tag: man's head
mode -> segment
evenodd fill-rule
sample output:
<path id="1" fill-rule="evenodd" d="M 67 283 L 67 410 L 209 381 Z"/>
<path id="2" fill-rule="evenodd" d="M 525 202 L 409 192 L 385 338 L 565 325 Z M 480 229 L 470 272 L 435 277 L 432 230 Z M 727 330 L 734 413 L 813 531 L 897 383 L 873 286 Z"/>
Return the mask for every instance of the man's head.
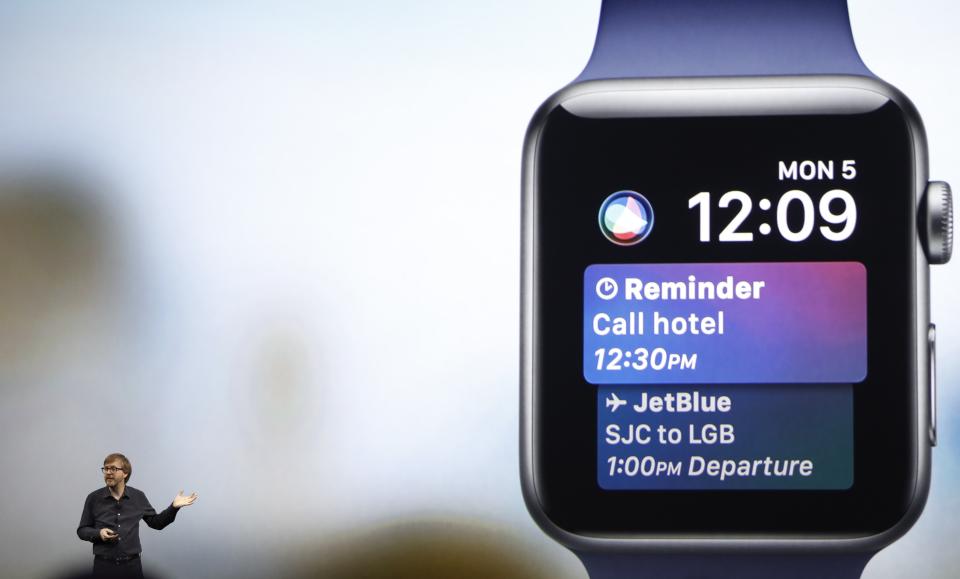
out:
<path id="1" fill-rule="evenodd" d="M 106 485 L 111 488 L 114 488 L 122 482 L 125 484 L 129 480 L 132 473 L 132 467 L 130 461 L 123 454 L 117 453 L 112 453 L 105 458 L 103 464 L 103 472 Z"/>

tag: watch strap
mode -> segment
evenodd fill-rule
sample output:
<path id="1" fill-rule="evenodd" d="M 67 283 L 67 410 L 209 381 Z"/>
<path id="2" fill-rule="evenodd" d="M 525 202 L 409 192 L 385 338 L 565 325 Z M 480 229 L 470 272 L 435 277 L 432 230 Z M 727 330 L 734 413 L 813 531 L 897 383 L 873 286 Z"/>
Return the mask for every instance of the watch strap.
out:
<path id="1" fill-rule="evenodd" d="M 586 568 L 591 579 L 859 579 L 873 553 L 818 553 L 802 554 L 740 553 L 657 553 L 653 554 L 587 553 L 577 553 Z"/>
<path id="2" fill-rule="evenodd" d="M 590 61 L 576 81 L 617 78 L 831 74 L 872 75 L 861 60 L 853 40 L 846 0 L 603 0 L 597 37 Z"/>
<path id="3" fill-rule="evenodd" d="M 874 76 L 863 63 L 853 40 L 846 0 L 603 0 L 597 37 L 590 60 L 576 81 L 622 78 L 748 76 L 830 74 Z M 727 553 L 665 553 L 577 552 L 592 579 L 859 579 L 873 553 L 818 553 L 794 554 L 740 551 Z"/>

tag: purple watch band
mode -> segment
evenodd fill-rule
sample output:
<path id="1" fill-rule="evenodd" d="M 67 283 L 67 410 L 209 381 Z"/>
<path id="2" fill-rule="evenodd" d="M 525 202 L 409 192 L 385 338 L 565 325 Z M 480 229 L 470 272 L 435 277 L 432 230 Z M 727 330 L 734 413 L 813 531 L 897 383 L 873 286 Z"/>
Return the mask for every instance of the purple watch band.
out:
<path id="1" fill-rule="evenodd" d="M 827 554 L 763 554 L 759 553 L 701 554 L 646 554 L 600 553 L 577 553 L 592 579 L 858 579 L 873 553 Z"/>
<path id="2" fill-rule="evenodd" d="M 591 59 L 576 81 L 622 78 L 843 74 L 873 76 L 861 59 L 853 41 L 846 0 L 603 0 L 598 33 Z M 614 552 L 578 552 L 592 579 L 858 579 L 874 553 L 830 553 L 786 554 L 752 553 L 748 549 L 742 552 L 720 553 L 647 554 Z"/>
<path id="3" fill-rule="evenodd" d="M 847 74 L 873 76 L 863 63 L 854 44 L 845 0 L 603 0 L 597 37 L 592 56 L 577 81 L 615 78 L 833 74 Z"/>

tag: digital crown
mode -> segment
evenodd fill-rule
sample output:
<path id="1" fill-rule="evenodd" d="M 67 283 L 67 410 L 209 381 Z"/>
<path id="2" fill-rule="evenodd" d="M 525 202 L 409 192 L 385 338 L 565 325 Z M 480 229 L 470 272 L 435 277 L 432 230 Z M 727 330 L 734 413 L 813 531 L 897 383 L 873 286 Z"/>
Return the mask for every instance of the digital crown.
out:
<path id="1" fill-rule="evenodd" d="M 922 217 L 920 231 L 926 255 L 930 264 L 944 264 L 948 262 L 952 254 L 953 240 L 953 208 L 951 188 L 946 182 L 938 181 L 932 181 L 928 184 L 921 207 Z"/>

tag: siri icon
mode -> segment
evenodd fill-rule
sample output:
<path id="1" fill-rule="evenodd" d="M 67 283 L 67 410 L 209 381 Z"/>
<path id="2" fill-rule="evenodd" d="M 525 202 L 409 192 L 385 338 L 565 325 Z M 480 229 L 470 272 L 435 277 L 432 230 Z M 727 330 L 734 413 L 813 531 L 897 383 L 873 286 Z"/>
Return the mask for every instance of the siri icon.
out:
<path id="1" fill-rule="evenodd" d="M 641 194 L 630 190 L 621 190 L 610 195 L 602 204 L 599 213 L 599 224 L 601 232 L 610 241 L 619 245 L 628 246 L 636 244 L 642 241 L 649 235 L 654 223 L 654 216 L 652 207 L 649 201 Z"/>

